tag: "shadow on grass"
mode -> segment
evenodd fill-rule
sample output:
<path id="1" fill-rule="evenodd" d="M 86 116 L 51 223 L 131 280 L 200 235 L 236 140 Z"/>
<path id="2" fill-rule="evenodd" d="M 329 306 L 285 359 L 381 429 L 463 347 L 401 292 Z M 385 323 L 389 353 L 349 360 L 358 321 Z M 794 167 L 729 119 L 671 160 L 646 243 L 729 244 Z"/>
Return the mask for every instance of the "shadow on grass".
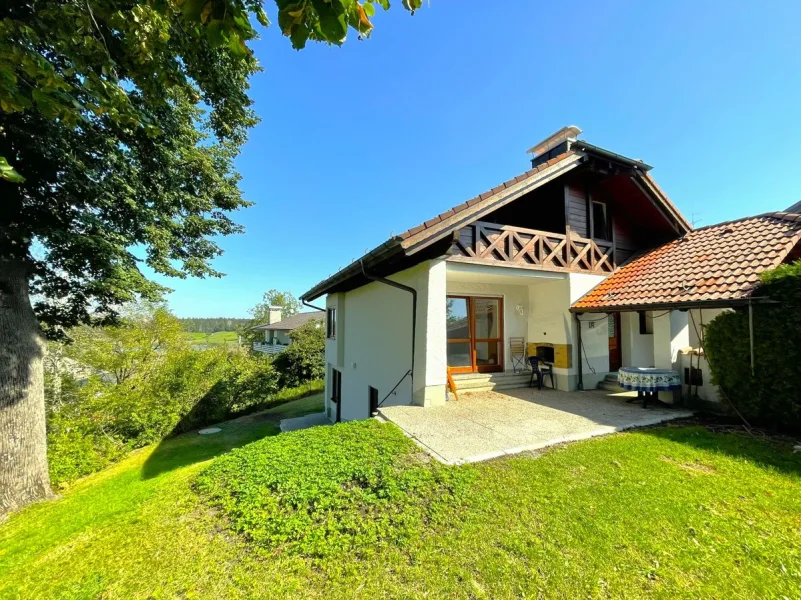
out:
<path id="1" fill-rule="evenodd" d="M 145 462 L 142 469 L 142 479 L 149 479 L 173 470 L 210 459 L 261 438 L 278 434 L 280 430 L 277 421 L 255 421 L 246 425 L 229 422 L 216 425 L 222 431 L 211 435 L 201 435 L 196 432 L 191 432 L 163 440 Z"/>
<path id="2" fill-rule="evenodd" d="M 639 430 L 640 432 L 663 439 L 691 446 L 695 448 L 720 454 L 736 459 L 743 459 L 758 465 L 801 478 L 801 456 L 793 453 L 793 441 L 785 436 L 760 433 L 749 434 L 732 423 L 715 419 L 706 419 L 702 417 L 673 422 L 663 426 Z"/>
<path id="3" fill-rule="evenodd" d="M 141 479 L 150 479 L 175 469 L 211 459 L 219 455 L 262 438 L 277 435 L 280 431 L 279 423 L 282 419 L 295 417 L 322 411 L 323 404 L 321 393 L 309 397 L 284 403 L 268 410 L 213 425 L 222 429 L 219 433 L 208 435 L 200 435 L 196 430 L 187 431 L 191 424 L 197 423 L 197 415 L 190 414 L 174 428 L 172 435 L 162 440 L 145 462 L 142 469 Z"/>

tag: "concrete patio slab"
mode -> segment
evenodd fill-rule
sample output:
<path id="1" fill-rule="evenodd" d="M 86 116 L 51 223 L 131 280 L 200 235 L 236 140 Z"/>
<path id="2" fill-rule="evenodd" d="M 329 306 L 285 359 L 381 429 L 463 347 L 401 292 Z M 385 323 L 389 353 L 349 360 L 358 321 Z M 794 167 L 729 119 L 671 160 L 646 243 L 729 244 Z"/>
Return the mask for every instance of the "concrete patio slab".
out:
<path id="1" fill-rule="evenodd" d="M 324 411 L 320 413 L 315 413 L 296 418 L 284 419 L 280 420 L 280 431 L 285 432 L 299 430 L 317 426 L 331 425 L 331 423 Z"/>
<path id="2" fill-rule="evenodd" d="M 475 462 L 611 433 L 628 429 L 653 425 L 669 420 L 691 416 L 692 411 L 661 406 L 644 409 L 639 403 L 627 403 L 634 393 L 611 393 L 600 390 L 568 392 L 522 388 L 500 392 L 481 392 L 464 394 L 440 407 L 397 406 L 380 409 L 379 416 L 396 424 L 425 450 L 445 464 L 458 464 Z"/>

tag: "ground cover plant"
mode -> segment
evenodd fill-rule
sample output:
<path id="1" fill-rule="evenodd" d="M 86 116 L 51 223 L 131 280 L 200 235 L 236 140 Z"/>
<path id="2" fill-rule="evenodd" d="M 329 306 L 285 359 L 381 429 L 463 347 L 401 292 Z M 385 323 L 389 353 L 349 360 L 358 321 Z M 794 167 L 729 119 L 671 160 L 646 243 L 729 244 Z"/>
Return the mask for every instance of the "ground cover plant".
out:
<path id="1" fill-rule="evenodd" d="M 136 452 L 108 469 L 78 481 L 60 500 L 31 506 L 0 525 L 0 598 L 515 598 L 796 598 L 801 596 L 801 502 L 801 465 L 787 442 L 713 431 L 696 424 L 638 430 L 568 445 L 535 457 L 524 455 L 454 469 L 471 471 L 466 500 L 457 510 L 445 510 L 432 522 L 410 520 L 407 534 L 364 549 L 356 536 L 344 537 L 334 524 L 335 538 L 351 540 L 348 545 L 312 558 L 287 546 L 262 545 L 237 531 L 236 502 L 215 504 L 210 489 L 197 492 L 197 480 L 220 474 L 214 489 L 225 495 L 234 488 L 225 482 L 229 467 L 266 457 L 265 441 L 249 442 L 277 434 L 278 418 L 323 410 L 320 395 L 227 423 L 219 436 L 183 435 Z M 390 442 L 379 461 L 406 469 L 421 468 L 416 456 L 395 462 L 386 455 L 390 446 L 406 453 L 406 444 Z M 299 463 L 266 466 L 270 474 L 285 467 L 289 484 L 297 480 Z M 296 461 L 313 461 L 307 454 L 320 458 L 318 442 L 297 450 Z M 255 489 L 264 482 L 264 474 L 249 469 L 242 474 Z M 254 528 L 275 512 L 248 511 Z M 421 502 L 442 490 L 427 484 L 418 488 Z M 318 428 L 324 439 L 349 427 Z M 298 496 L 298 507 L 319 493 L 313 490 Z M 325 519 L 311 523 L 310 531 L 324 532 Z M 293 432 L 276 438 L 309 438 Z M 225 452 L 238 446 L 235 461 Z"/>
<path id="2" fill-rule="evenodd" d="M 425 532 L 432 533 L 469 499 L 467 493 L 473 470 L 449 468 L 427 460 L 421 462 L 418 447 L 394 425 L 367 420 L 295 432 L 291 434 L 262 440 L 221 458 L 198 479 L 198 488 L 230 517 L 234 527 L 262 549 L 300 554 L 313 557 L 328 557 L 348 550 L 360 555 L 375 554 L 385 543 L 404 544 Z"/>

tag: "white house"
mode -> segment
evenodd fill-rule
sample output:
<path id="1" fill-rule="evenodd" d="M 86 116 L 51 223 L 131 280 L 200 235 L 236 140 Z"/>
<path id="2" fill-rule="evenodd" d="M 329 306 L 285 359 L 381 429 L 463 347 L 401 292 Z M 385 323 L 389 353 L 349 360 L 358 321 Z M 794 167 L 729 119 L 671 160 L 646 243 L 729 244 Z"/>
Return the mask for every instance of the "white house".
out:
<path id="1" fill-rule="evenodd" d="M 302 312 L 283 318 L 281 307 L 271 306 L 268 311 L 267 322 L 250 328 L 254 331 L 263 331 L 263 342 L 254 342 L 253 350 L 268 354 L 275 354 L 284 350 L 291 342 L 291 332 L 310 321 L 319 321 L 321 325 L 325 315 L 324 311 L 317 310 L 306 312 Z"/>
<path id="2" fill-rule="evenodd" d="M 588 389 L 624 365 L 682 369 L 681 350 L 691 345 L 689 308 L 721 308 L 701 293 L 680 300 L 685 285 L 698 286 L 704 273 L 691 267 L 682 271 L 684 241 L 693 235 L 691 226 L 648 174 L 652 167 L 579 140 L 580 129 L 568 126 L 530 149 L 532 169 L 387 241 L 301 296 L 306 304 L 326 295 L 326 412 L 333 421 L 367 418 L 380 405 L 414 404 L 431 407 L 445 403 L 448 367 L 461 385 L 525 385 L 529 377 L 514 375 L 511 347 L 522 338 L 529 355 L 537 355 L 553 367 L 556 388 L 563 390 Z M 728 306 L 741 302 L 758 277 L 748 274 L 746 284 L 735 289 Z M 780 229 L 796 232 L 795 223 L 778 218 L 771 221 L 775 236 Z M 675 249 L 664 264 L 658 262 L 666 247 Z M 638 281 L 647 285 L 629 289 L 628 285 Z M 714 236 L 701 237 L 698 248 Z M 771 260 L 784 260 L 778 252 Z"/>

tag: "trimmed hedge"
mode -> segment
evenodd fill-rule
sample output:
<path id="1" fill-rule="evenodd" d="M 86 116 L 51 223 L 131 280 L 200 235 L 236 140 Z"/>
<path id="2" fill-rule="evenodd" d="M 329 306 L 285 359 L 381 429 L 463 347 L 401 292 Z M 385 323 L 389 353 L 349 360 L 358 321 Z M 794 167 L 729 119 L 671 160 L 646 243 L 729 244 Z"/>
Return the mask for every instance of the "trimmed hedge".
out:
<path id="1" fill-rule="evenodd" d="M 751 423 L 786 431 L 801 431 L 801 261 L 788 265 L 784 265 L 763 275 L 762 282 L 755 295 L 777 301 L 775 305 L 753 305 L 754 329 L 755 375 L 751 375 L 748 310 L 742 309 L 719 315 L 705 327 L 705 345 L 714 383 L 720 386 L 740 413 Z M 733 409 L 724 401 L 728 410 L 733 413 Z"/>
<path id="2" fill-rule="evenodd" d="M 470 467 L 454 468 L 419 460 L 417 447 L 394 425 L 367 420 L 303 430 L 263 439 L 219 457 L 197 478 L 196 488 L 227 514 L 235 530 L 245 535 L 264 551 L 290 553 L 319 558 L 353 550 L 361 554 L 374 553 L 385 544 L 402 544 L 423 530 L 432 531 L 467 501 L 474 472 Z"/>

